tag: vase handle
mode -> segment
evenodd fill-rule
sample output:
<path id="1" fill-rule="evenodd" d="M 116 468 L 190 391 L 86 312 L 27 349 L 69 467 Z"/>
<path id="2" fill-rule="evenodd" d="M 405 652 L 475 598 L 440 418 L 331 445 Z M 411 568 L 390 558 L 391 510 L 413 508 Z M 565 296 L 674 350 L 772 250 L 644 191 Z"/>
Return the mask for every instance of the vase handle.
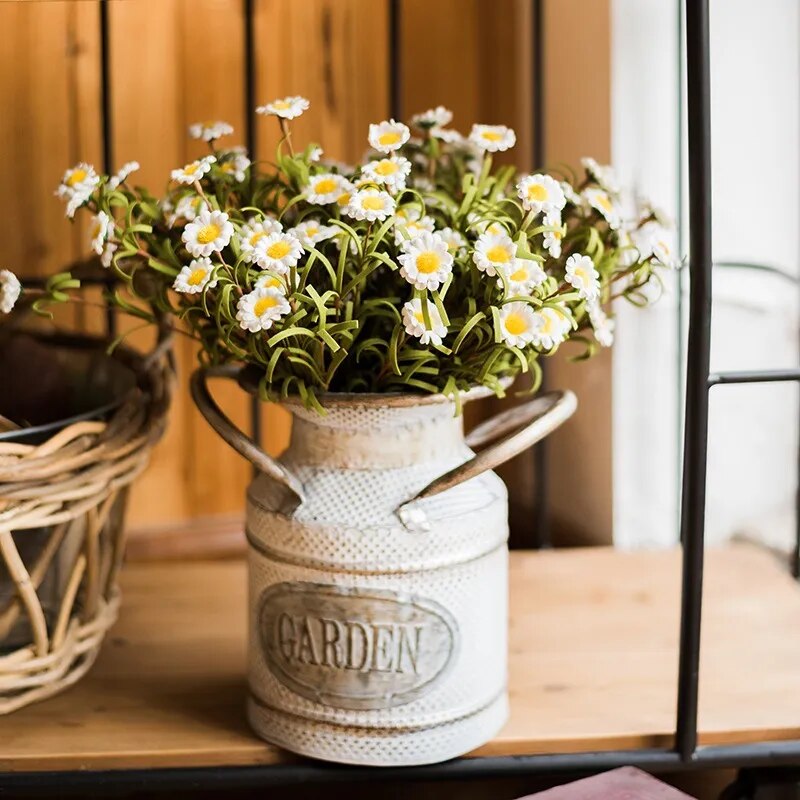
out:
<path id="1" fill-rule="evenodd" d="M 423 510 L 415 506 L 416 502 L 443 492 L 507 461 L 551 433 L 572 416 L 577 407 L 577 400 L 573 392 L 567 390 L 547 393 L 521 405 L 515 406 L 494 416 L 477 426 L 466 438 L 467 446 L 480 449 L 473 457 L 431 482 L 412 498 L 398 507 L 397 514 L 408 529 L 425 531 L 429 527 Z"/>
<path id="2" fill-rule="evenodd" d="M 235 365 L 222 365 L 218 366 L 198 368 L 192 375 L 190 383 L 191 395 L 199 411 L 222 438 L 257 469 L 268 476 L 287 491 L 278 511 L 288 516 L 296 510 L 305 499 L 301 482 L 283 466 L 267 454 L 253 439 L 242 432 L 227 416 L 212 397 L 208 387 L 208 378 L 218 378 L 237 379 L 241 368 Z"/>

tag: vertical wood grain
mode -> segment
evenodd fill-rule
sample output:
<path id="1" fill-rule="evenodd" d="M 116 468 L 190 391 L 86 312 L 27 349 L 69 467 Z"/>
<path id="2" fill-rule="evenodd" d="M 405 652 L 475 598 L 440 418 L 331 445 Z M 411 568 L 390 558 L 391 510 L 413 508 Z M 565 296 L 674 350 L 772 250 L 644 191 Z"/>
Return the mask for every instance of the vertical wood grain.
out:
<path id="1" fill-rule="evenodd" d="M 603 164 L 609 162 L 611 149 L 610 94 L 610 0 L 597 0 L 589 4 L 582 0 L 552 0 L 545 4 L 547 94 L 547 155 L 549 163 L 565 162 L 579 168 L 581 156 L 591 155 Z M 611 351 L 604 350 L 590 362 L 573 363 L 568 360 L 569 346 L 562 353 L 551 361 L 550 381 L 553 388 L 571 388 L 578 395 L 579 407 L 573 419 L 553 436 L 549 449 L 551 457 L 551 503 L 554 517 L 560 524 L 564 537 L 571 542 L 612 544 L 612 418 Z"/>
<path id="2" fill-rule="evenodd" d="M 16 235 L 0 240 L 0 264 L 24 273 L 49 274 L 88 252 L 84 221 L 70 226 L 53 191 L 66 166 L 83 159 L 100 166 L 99 3 L 48 0 L 38 3 L 0 3 L 0 24 L 5 33 L 0 60 L 0 149 L 11 156 L 0 160 L 0 216 Z M 111 77 L 116 165 L 135 158 L 143 167 L 135 179 L 161 193 L 171 169 L 203 153 L 205 144 L 188 140 L 185 127 L 196 120 L 218 118 L 231 122 L 237 133 L 223 144 L 244 141 L 243 0 L 129 0 L 110 4 Z M 319 141 L 328 157 L 355 162 L 365 150 L 368 124 L 389 116 L 388 0 L 257 0 L 255 19 L 257 102 L 289 94 L 303 94 L 311 100 L 311 110 L 293 124 L 295 146 Z M 518 146 L 504 158 L 526 169 L 532 167 L 530 2 L 521 0 L 401 0 L 402 105 L 407 115 L 440 103 L 455 110 L 454 126 L 467 133 L 473 122 L 510 124 L 518 133 Z M 133 494 L 130 520 L 134 527 L 191 525 L 193 519 L 241 514 L 249 466 L 222 443 L 195 412 L 184 386 L 195 361 L 194 344 L 178 338 L 179 384 L 168 434 Z M 609 153 L 609 1 L 551 0 L 546 1 L 548 162 L 575 162 L 586 153 L 603 160 Z M 607 354 L 589 364 L 552 363 L 551 385 L 576 388 L 582 405 L 577 417 L 552 440 L 553 507 L 556 518 L 580 538 L 611 537 L 610 358 Z M 534 477 L 528 460 L 519 458 L 503 473 L 525 515 L 532 506 Z M 267 450 L 280 453 L 288 439 L 288 414 L 269 404 L 263 408 Z M 220 385 L 215 389 L 222 405 L 245 430 L 248 422 L 246 399 L 236 387 Z M 260 157 L 271 162 L 279 135 L 274 120 L 261 118 L 257 126 Z M 63 317 L 92 330 L 100 327 L 98 313 L 69 311 Z M 486 416 L 491 404 L 473 411 L 471 416 Z"/>

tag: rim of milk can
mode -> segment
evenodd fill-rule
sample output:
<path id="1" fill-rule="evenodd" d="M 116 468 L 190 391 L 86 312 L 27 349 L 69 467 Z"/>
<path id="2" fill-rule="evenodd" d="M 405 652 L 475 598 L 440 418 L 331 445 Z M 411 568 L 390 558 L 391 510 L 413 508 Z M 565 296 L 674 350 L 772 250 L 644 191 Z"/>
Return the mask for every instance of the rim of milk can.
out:
<path id="1" fill-rule="evenodd" d="M 411 392 L 325 392 L 317 394 L 317 399 L 324 408 L 339 406 L 390 407 L 405 407 L 436 404 L 453 403 L 453 397 L 439 393 L 435 394 L 427 394 Z M 211 368 L 209 376 L 234 377 L 242 389 L 257 397 L 259 379 L 254 370 L 243 367 L 234 367 L 226 370 L 227 365 L 221 368 Z M 462 404 L 495 395 L 494 389 L 483 385 L 475 385 L 470 388 L 459 392 Z M 291 407 L 302 406 L 302 399 L 297 395 L 291 395 L 281 399 L 279 404 Z M 508 389 L 515 379 L 511 377 L 503 377 L 499 382 L 503 390 Z"/>
<path id="2" fill-rule="evenodd" d="M 512 406 L 478 425 L 466 438 L 466 444 L 478 451 L 473 457 L 431 482 L 397 509 L 398 515 L 408 527 L 424 526 L 416 501 L 441 493 L 503 463 L 542 439 L 572 416 L 577 406 L 577 399 L 571 391 L 548 392 L 519 405 Z M 197 369 L 191 377 L 191 393 L 197 407 L 222 438 L 263 473 L 285 488 L 286 496 L 281 504 L 281 512 L 290 515 L 305 501 L 305 492 L 301 481 L 283 464 L 271 457 L 250 437 L 236 427 L 213 399 L 208 386 L 208 378 L 225 378 L 237 380 L 247 390 L 246 368 L 232 364 Z M 443 395 L 381 394 L 331 394 L 324 399 L 340 406 L 408 407 L 426 403 L 442 404 L 453 400 Z M 480 385 L 462 395 L 462 399 L 488 396 L 492 390 Z"/>

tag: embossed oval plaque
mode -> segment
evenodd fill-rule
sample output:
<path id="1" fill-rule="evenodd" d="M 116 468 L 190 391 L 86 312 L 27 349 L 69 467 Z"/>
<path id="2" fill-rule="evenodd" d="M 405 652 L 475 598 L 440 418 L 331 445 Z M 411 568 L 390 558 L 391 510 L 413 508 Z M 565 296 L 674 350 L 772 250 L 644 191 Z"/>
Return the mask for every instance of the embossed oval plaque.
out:
<path id="1" fill-rule="evenodd" d="M 282 683 L 303 697 L 335 707 L 346 709 L 372 709 L 398 706 L 411 702 L 432 689 L 442 678 L 453 661 L 458 645 L 458 627 L 452 615 L 436 602 L 411 595 L 382 590 L 349 588 L 305 582 L 285 582 L 271 586 L 261 594 L 259 621 L 260 637 L 268 667 Z"/>

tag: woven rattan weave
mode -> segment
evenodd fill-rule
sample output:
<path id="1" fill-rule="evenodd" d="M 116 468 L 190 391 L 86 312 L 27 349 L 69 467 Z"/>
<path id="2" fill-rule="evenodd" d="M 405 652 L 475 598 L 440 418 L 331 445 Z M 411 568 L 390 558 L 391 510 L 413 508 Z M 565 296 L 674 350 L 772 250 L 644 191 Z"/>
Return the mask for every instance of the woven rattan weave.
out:
<path id="1" fill-rule="evenodd" d="M 119 602 L 117 578 L 123 554 L 124 511 L 128 486 L 146 466 L 152 448 L 163 432 L 172 384 L 169 343 L 165 338 L 147 357 L 120 346 L 114 354 L 136 373 L 137 384 L 114 410 L 99 420 L 80 421 L 63 428 L 41 443 L 0 442 L 0 590 L 5 582 L 8 591 L 0 593 L 0 714 L 8 713 L 30 703 L 50 696 L 77 681 L 93 664 L 105 633 L 116 619 Z M 40 338 L 56 345 L 83 349 L 102 347 L 102 343 L 89 337 L 45 335 Z"/>

